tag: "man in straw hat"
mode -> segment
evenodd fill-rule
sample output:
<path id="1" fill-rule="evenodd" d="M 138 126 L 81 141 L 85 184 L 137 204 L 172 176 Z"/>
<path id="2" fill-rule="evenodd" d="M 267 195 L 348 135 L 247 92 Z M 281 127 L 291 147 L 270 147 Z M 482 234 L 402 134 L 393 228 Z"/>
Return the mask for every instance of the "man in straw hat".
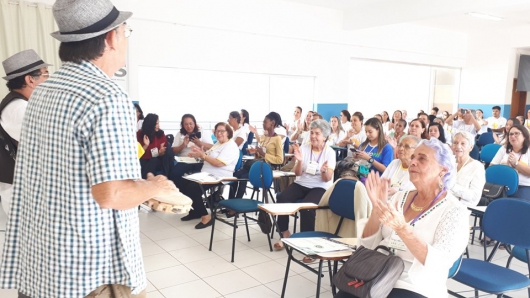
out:
<path id="1" fill-rule="evenodd" d="M 109 0 L 57 0 L 53 6 L 53 14 L 60 30 L 51 34 L 61 42 L 59 53 L 63 66 L 35 90 L 28 104 L 15 169 L 13 200 L 0 269 L 0 287 L 18 289 L 20 297 L 145 297 L 146 281 L 139 238 L 138 205 L 151 198 L 178 196 L 179 192 L 171 181 L 162 176 L 149 175 L 147 180 L 141 180 L 135 135 L 136 120 L 134 107 L 127 95 L 111 78 L 115 72 L 125 65 L 128 38 L 132 31 L 125 22 L 133 13 L 118 11 Z"/>
<path id="2" fill-rule="evenodd" d="M 2 62 L 3 67 L 6 74 L 4 78 L 7 82 L 7 86 L 10 92 L 0 103 L 0 163 L 2 166 L 0 170 L 0 199 L 5 213 L 9 215 L 10 204 L 12 197 L 13 188 L 12 187 L 17 147 L 21 132 L 22 122 L 25 112 L 28 100 L 36 86 L 45 81 L 49 75 L 47 68 L 50 64 L 45 63 L 37 54 L 35 51 L 30 49 L 18 53 L 10 57 Z"/>

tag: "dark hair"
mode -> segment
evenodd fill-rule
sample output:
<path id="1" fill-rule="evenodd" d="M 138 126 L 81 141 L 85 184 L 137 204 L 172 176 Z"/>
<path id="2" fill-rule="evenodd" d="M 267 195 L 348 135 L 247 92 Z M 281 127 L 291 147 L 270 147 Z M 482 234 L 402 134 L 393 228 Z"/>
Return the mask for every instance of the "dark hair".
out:
<path id="1" fill-rule="evenodd" d="M 231 126 L 227 123 L 223 122 L 220 122 L 216 124 L 214 129 L 217 130 L 217 127 L 223 125 L 227 132 L 228 139 L 232 139 L 233 135 L 233 130 Z"/>
<path id="2" fill-rule="evenodd" d="M 363 124 L 364 117 L 363 114 L 360 112 L 355 112 L 352 116 L 352 117 L 356 116 L 360 121 L 362 126 Z"/>
<path id="3" fill-rule="evenodd" d="M 409 123 L 412 124 L 412 122 L 416 121 L 420 122 L 421 125 L 424 130 L 423 134 L 421 136 L 422 139 L 430 139 L 428 135 L 428 130 L 426 129 L 426 125 L 421 119 L 417 118 L 414 119 Z"/>
<path id="4" fill-rule="evenodd" d="M 157 114 L 148 114 L 144 119 L 143 124 L 142 122 L 141 137 L 142 139 L 145 134 L 149 137 L 150 142 L 153 142 L 155 137 L 159 138 L 163 136 L 164 134 L 163 130 L 159 129 L 158 131 L 155 131 L 156 124 L 159 119 L 159 118 Z"/>
<path id="5" fill-rule="evenodd" d="M 299 109 L 300 113 L 301 114 L 302 114 L 302 110 L 303 111 L 301 107 L 300 106 L 296 106 L 296 109 Z"/>
<path id="6" fill-rule="evenodd" d="M 401 118 L 399 119 L 403 119 L 403 115 L 401 110 L 396 110 L 393 114 L 393 115 L 397 112 L 399 112 Z M 391 122 L 394 123 L 394 118 L 393 116 Z"/>
<path id="7" fill-rule="evenodd" d="M 139 104 L 138 103 L 134 103 L 135 108 L 140 112 L 140 114 L 138 118 L 140 119 L 138 120 L 143 119 L 144 119 L 144 117 L 143 112 Z"/>
<path id="8" fill-rule="evenodd" d="M 241 120 L 241 114 L 240 116 L 239 112 L 235 111 L 231 111 L 233 112 L 230 112 L 229 116 L 236 119 L 239 124 Z"/>
<path id="9" fill-rule="evenodd" d="M 435 126 L 437 127 L 439 131 L 439 135 L 438 140 L 439 140 L 443 143 L 446 143 L 445 132 L 443 126 L 440 124 L 435 122 L 431 122 L 429 126 L 429 128 L 433 126 Z"/>
<path id="10" fill-rule="evenodd" d="M 432 110 L 434 110 L 437 114 L 439 111 L 439 109 L 437 107 L 433 107 Z"/>
<path id="11" fill-rule="evenodd" d="M 312 116 L 315 117 L 315 116 L 319 118 L 319 119 L 323 119 L 323 116 L 321 115 L 317 112 L 315 112 L 315 114 L 314 112 Z"/>
<path id="12" fill-rule="evenodd" d="M 526 128 L 519 124 L 514 124 L 510 130 L 510 131 L 514 129 L 515 128 L 517 129 L 523 134 L 524 138 L 521 154 L 526 154 L 530 145 L 530 136 L 528 131 Z M 508 138 L 508 142 L 506 142 L 506 153 L 510 153 L 513 149 L 513 147 Z"/>
<path id="13" fill-rule="evenodd" d="M 407 121 L 404 119 L 402 118 L 398 120 L 398 122 L 402 122 L 404 126 L 405 129 L 407 126 Z"/>
<path id="14" fill-rule="evenodd" d="M 513 124 L 512 125 L 512 126 L 517 125 L 522 125 L 525 123 L 521 123 L 517 118 L 508 118 L 506 122 L 506 123 L 510 120 L 511 120 Z M 506 125 L 504 128 L 503 134 L 507 135 L 506 129 Z"/>
<path id="15" fill-rule="evenodd" d="M 242 112 L 244 119 L 245 117 L 244 123 L 249 124 L 249 114 L 247 110 L 243 109 L 241 109 L 241 114 Z"/>
<path id="16" fill-rule="evenodd" d="M 421 118 L 419 117 L 423 115 L 428 116 L 428 114 L 426 114 L 426 113 L 422 111 L 423 112 L 418 113 L 417 116 L 419 118 Z"/>
<path id="17" fill-rule="evenodd" d="M 351 121 L 351 114 L 346 110 L 342 110 L 341 113 L 344 114 L 342 115 L 346 117 L 348 122 Z"/>
<path id="18" fill-rule="evenodd" d="M 381 116 L 386 115 L 387 119 L 387 120 L 383 122 L 390 122 L 390 118 L 388 112 L 386 111 L 384 111 L 380 114 L 383 115 Z"/>
<path id="19" fill-rule="evenodd" d="M 274 112 L 271 112 L 264 117 L 268 118 L 270 120 L 275 122 L 275 128 L 279 126 L 282 126 L 283 128 L 281 117 L 278 113 Z"/>
<path id="20" fill-rule="evenodd" d="M 186 118 L 191 118 L 194 124 L 194 128 L 193 133 L 195 133 L 199 131 L 195 117 L 191 114 L 184 114 L 181 119 L 180 127 L 181 126 L 180 132 L 182 136 L 184 136 L 188 134 L 184 127 L 184 122 Z"/>
<path id="21" fill-rule="evenodd" d="M 494 109 L 498 109 L 497 110 L 501 111 L 501 107 L 499 106 L 494 106 L 493 105 L 492 110 Z"/>
<path id="22" fill-rule="evenodd" d="M 25 74 L 12 79 L 7 82 L 6 85 L 9 91 L 11 91 L 24 88 L 26 85 L 25 77 L 28 75 L 33 77 L 37 77 L 42 74 L 41 73 L 40 69 L 36 69 L 38 70 L 35 70 Z"/>
<path id="23" fill-rule="evenodd" d="M 369 126 L 377 130 L 378 132 L 378 153 L 381 153 L 383 149 L 387 143 L 383 129 L 382 124 L 380 120 L 374 117 L 367 120 L 364 126 Z M 371 141 L 367 138 L 361 146 L 362 150 L 364 150 L 370 142 Z"/>
<path id="24" fill-rule="evenodd" d="M 105 47 L 105 40 L 107 35 L 110 31 L 101 35 L 88 39 L 80 41 L 74 42 L 61 42 L 59 49 L 59 56 L 62 62 L 71 62 L 79 64 L 83 61 L 88 61 L 96 59 L 102 57 L 104 53 Z"/>
<path id="25" fill-rule="evenodd" d="M 434 115 L 428 115 L 429 123 L 435 122 L 434 121 L 434 119 L 438 118 Z"/>

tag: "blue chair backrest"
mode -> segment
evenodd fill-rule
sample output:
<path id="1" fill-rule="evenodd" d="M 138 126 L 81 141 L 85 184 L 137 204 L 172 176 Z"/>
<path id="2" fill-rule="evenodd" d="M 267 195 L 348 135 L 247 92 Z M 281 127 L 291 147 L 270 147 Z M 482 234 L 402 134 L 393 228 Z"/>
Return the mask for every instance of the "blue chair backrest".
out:
<path id="1" fill-rule="evenodd" d="M 355 186 L 357 181 L 348 179 L 343 179 L 337 182 L 330 196 L 329 201 L 329 206 L 331 211 L 336 214 L 343 217 L 348 219 L 355 220 L 354 207 L 354 195 Z"/>
<path id="2" fill-rule="evenodd" d="M 493 133 L 491 132 L 485 132 L 480 135 L 477 141 L 477 145 L 481 146 L 480 147 L 484 146 L 488 144 L 492 144 L 495 142 L 493 137 Z"/>
<path id="3" fill-rule="evenodd" d="M 249 132 L 249 134 L 247 140 L 247 144 L 249 145 L 253 143 L 254 138 L 254 134 L 253 132 Z"/>
<path id="4" fill-rule="evenodd" d="M 475 147 L 474 145 L 473 148 L 470 153 L 470 157 L 477 160 L 479 159 L 479 149 L 477 145 L 475 143 Z"/>
<path id="5" fill-rule="evenodd" d="M 234 171 L 238 171 L 242 166 L 243 164 L 242 159 L 243 153 L 241 149 L 239 153 L 239 158 L 237 163 L 234 169 Z"/>
<path id="6" fill-rule="evenodd" d="M 488 144 L 483 146 L 480 153 L 480 160 L 487 163 L 490 163 L 498 151 L 502 146 L 498 144 Z"/>
<path id="7" fill-rule="evenodd" d="M 530 201 L 511 198 L 503 198 L 492 201 L 488 206 L 482 220 L 482 228 L 485 234 L 492 239 L 496 240 L 503 243 L 519 246 L 526 249 L 530 249 L 530 221 Z"/>
<path id="8" fill-rule="evenodd" d="M 460 268 L 462 261 L 462 255 L 460 255 L 458 259 L 457 259 L 449 270 L 448 278 L 451 278 L 455 276 L 458 272 Z"/>
<path id="9" fill-rule="evenodd" d="M 262 161 L 258 161 L 253 164 L 250 169 L 249 174 L 249 180 L 251 184 L 255 187 L 263 188 L 267 189 L 271 187 L 273 180 L 272 168 L 267 163 Z M 263 183 L 261 182 L 263 178 Z"/>
<path id="10" fill-rule="evenodd" d="M 508 187 L 506 194 L 509 196 L 513 195 L 517 190 L 519 183 L 519 179 L 517 171 L 511 167 L 504 165 L 490 165 L 486 170 L 486 182 L 494 183 L 495 184 L 504 185 Z"/>
<path id="11" fill-rule="evenodd" d="M 289 153 L 289 149 L 290 141 L 289 137 L 285 137 L 285 141 L 283 147 L 284 151 L 284 155 L 285 154 Z"/>

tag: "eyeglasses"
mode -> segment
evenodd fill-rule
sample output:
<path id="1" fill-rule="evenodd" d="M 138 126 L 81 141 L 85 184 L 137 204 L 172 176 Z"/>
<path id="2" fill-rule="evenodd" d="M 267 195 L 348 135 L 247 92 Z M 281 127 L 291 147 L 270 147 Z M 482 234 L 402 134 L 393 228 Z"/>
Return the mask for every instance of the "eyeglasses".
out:
<path id="1" fill-rule="evenodd" d="M 130 26 L 126 26 L 124 29 L 124 34 L 125 38 L 131 37 L 130 36 L 133 30 L 132 29 Z"/>
<path id="2" fill-rule="evenodd" d="M 225 130 L 216 130 L 215 132 L 216 134 L 220 133 L 224 133 L 227 131 Z"/>
<path id="3" fill-rule="evenodd" d="M 521 132 L 513 132 L 509 133 L 510 138 L 512 136 L 513 136 L 517 137 L 521 135 Z"/>
<path id="4" fill-rule="evenodd" d="M 399 148 L 403 148 L 407 150 L 411 149 L 415 149 L 417 147 L 413 146 L 412 146 L 400 144 L 396 146 Z"/>

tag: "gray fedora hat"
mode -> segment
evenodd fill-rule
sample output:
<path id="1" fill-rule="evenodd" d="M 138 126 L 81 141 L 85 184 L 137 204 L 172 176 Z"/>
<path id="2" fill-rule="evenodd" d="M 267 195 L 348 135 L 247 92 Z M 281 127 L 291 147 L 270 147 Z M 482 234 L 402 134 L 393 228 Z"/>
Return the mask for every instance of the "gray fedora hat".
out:
<path id="1" fill-rule="evenodd" d="M 6 76 L 2 78 L 8 81 L 12 79 L 23 75 L 38 69 L 45 67 L 52 66 L 51 64 L 48 64 L 43 61 L 34 50 L 30 49 L 29 50 L 25 50 L 15 54 L 3 61 L 2 63 Z"/>
<path id="2" fill-rule="evenodd" d="M 58 26 L 59 30 L 50 35 L 61 42 L 76 42 L 92 38 L 103 34 L 119 26 L 132 16 L 131 12 L 118 11 L 109 0 L 57 0 L 53 6 L 53 14 Z"/>

